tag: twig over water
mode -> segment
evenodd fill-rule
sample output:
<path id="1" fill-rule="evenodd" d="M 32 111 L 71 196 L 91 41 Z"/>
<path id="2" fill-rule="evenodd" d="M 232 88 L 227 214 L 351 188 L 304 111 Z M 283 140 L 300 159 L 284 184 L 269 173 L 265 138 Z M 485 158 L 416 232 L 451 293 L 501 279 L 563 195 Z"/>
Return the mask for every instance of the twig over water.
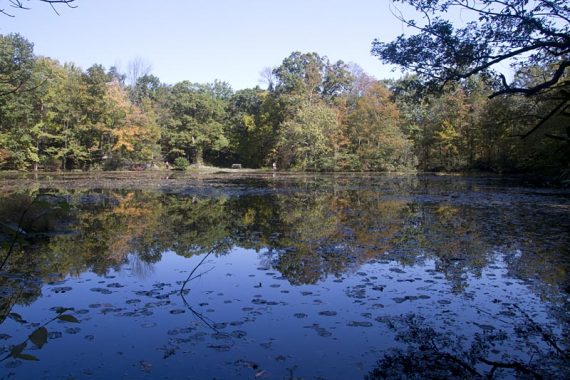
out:
<path id="1" fill-rule="evenodd" d="M 224 239 L 219 243 L 212 248 L 200 261 L 193 269 L 190 273 L 187 278 L 183 283 L 180 290 L 180 295 L 185 305 L 195 317 L 202 321 L 208 327 L 216 332 L 220 332 L 213 326 L 213 321 L 208 318 L 194 309 L 185 298 L 185 288 L 188 283 L 193 280 L 209 272 L 215 268 L 211 268 L 193 277 L 194 274 L 210 255 L 226 244 L 229 246 L 229 243 Z"/>

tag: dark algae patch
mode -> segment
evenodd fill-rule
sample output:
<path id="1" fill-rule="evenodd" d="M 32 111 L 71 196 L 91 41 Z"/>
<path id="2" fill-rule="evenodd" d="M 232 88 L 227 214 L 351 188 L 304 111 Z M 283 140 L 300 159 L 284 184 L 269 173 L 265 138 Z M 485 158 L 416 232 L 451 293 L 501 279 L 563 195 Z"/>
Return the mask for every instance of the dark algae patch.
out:
<path id="1" fill-rule="evenodd" d="M 319 378 L 334 379 L 433 378 L 569 378 L 570 302 L 570 193 L 564 190 L 529 187 L 515 179 L 421 175 L 315 175 L 269 174 L 186 176 L 166 179 L 154 174 L 123 174 L 93 177 L 78 174 L 37 178 L 12 176 L 0 182 L 0 370 L 0 379 L 79 378 Z"/>

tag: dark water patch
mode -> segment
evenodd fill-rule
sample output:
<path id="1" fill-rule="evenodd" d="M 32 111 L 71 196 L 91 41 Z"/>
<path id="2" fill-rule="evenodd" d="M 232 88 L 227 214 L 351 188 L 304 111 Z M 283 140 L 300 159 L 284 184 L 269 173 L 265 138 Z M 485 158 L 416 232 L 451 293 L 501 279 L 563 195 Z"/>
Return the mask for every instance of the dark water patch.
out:
<path id="1" fill-rule="evenodd" d="M 322 327 L 318 324 L 314 324 L 309 326 L 304 326 L 304 328 L 311 329 L 315 331 L 319 337 L 327 338 L 332 336 L 332 333 L 326 329 Z"/>
<path id="2" fill-rule="evenodd" d="M 104 288 L 91 288 L 90 290 L 93 292 L 95 292 L 106 295 L 111 294 L 112 294 L 112 291 L 109 290 Z"/>
<path id="3" fill-rule="evenodd" d="M 366 321 L 352 321 L 348 322 L 347 326 L 354 327 L 371 327 L 374 325 L 370 322 Z"/>
<path id="4" fill-rule="evenodd" d="M 332 316 L 336 316 L 338 313 L 335 311 L 320 311 L 318 314 L 322 316 L 330 317 Z"/>
<path id="5" fill-rule="evenodd" d="M 247 332 L 242 330 L 235 330 L 230 333 L 232 337 L 239 339 L 240 339 L 244 338 L 247 334 Z"/>
<path id="6" fill-rule="evenodd" d="M 208 347 L 215 350 L 215 351 L 220 352 L 226 352 L 231 350 L 231 346 L 227 345 L 209 345 Z"/>
<path id="7" fill-rule="evenodd" d="M 60 293 L 64 293 L 68 292 L 72 290 L 72 288 L 68 286 L 64 287 L 55 287 L 51 289 L 52 292 L 57 294 Z"/>

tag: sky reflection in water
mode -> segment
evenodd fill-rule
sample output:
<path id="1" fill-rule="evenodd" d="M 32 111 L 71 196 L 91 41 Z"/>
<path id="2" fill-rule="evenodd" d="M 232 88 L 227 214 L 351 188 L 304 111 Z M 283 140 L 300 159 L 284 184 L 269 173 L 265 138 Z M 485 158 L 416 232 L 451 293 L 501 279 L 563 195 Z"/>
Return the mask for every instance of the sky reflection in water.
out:
<path id="1" fill-rule="evenodd" d="M 1 373 L 4 378 L 290 378 L 352 378 L 396 376 L 406 370 L 421 372 L 423 377 L 460 377 L 492 374 L 501 377 L 565 374 L 568 357 L 568 334 L 570 197 L 565 191 L 530 188 L 519 182 L 489 178 L 451 178 L 432 176 L 256 176 L 245 178 L 207 178 L 198 182 L 183 178 L 146 189 L 137 186 L 84 190 L 68 186 L 4 191 L 1 203 L 3 253 L 8 251 L 22 211 L 27 210 L 17 245 L 1 275 L 2 324 L 0 330 Z M 188 283 L 183 298 L 180 290 L 185 279 L 210 252 Z M 80 323 L 55 318 L 69 314 Z M 40 325 L 46 323 L 47 339 L 44 343 Z"/>

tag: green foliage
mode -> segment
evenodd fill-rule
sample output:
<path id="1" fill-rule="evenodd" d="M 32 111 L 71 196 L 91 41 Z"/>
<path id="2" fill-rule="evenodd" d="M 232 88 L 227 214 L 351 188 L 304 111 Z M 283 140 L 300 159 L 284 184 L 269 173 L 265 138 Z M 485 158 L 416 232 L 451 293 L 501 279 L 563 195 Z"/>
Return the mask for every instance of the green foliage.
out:
<path id="1" fill-rule="evenodd" d="M 332 99 L 343 94 L 349 86 L 352 79 L 346 64 L 341 61 L 331 64 L 327 57 L 322 57 L 315 53 L 307 53 L 293 52 L 290 56 L 284 59 L 282 64 L 273 71 L 277 79 L 275 90 L 278 94 L 286 94 L 302 96 L 308 99 L 310 102 L 318 97 Z"/>
<path id="2" fill-rule="evenodd" d="M 359 68 L 312 53 L 292 52 L 273 72 L 276 81 L 268 90 L 253 88 L 233 92 L 229 84 L 217 80 L 207 85 L 183 81 L 172 86 L 163 84 L 155 75 L 143 75 L 131 86 L 125 86 L 125 76 L 113 67 L 106 71 L 101 65 L 94 65 L 85 70 L 33 54 L 33 45 L 19 35 L 0 36 L 0 168 L 24 170 L 119 169 L 141 169 L 165 159 L 171 163 L 182 157 L 188 162 L 228 165 L 239 163 L 251 168 L 270 167 L 276 162 L 280 169 L 319 171 L 390 171 L 415 169 L 456 171 L 475 169 L 505 171 L 545 171 L 552 173 L 567 170 L 569 165 L 567 119 L 564 108 L 568 92 L 562 82 L 548 92 L 532 98 L 499 96 L 488 98 L 497 88 L 487 75 L 477 76 L 441 87 L 436 93 L 425 92 L 428 72 L 382 83 L 367 75 Z M 557 64 L 551 63 L 522 67 L 515 74 L 513 84 L 519 88 L 532 88 L 541 85 L 541 79 L 549 76 Z M 528 136 L 534 124 L 540 123 L 544 133 Z M 512 136 L 525 136 L 524 141 Z M 429 2 L 442 5 L 444 1 Z"/>
<path id="3" fill-rule="evenodd" d="M 0 35 L 0 143 L 0 167 L 4 167 L 16 169 L 26 169 L 33 163 L 37 163 L 39 159 L 34 137 L 30 128 L 37 119 L 37 115 L 34 111 L 38 100 L 33 91 L 40 83 L 34 76 L 35 61 L 33 54 L 33 45 L 18 34 L 12 34 L 7 36 Z"/>
<path id="4" fill-rule="evenodd" d="M 411 151 L 411 143 L 400 129 L 399 122 L 399 112 L 395 103 L 390 100 L 390 93 L 387 88 L 379 83 L 371 83 L 369 87 L 364 90 L 362 95 L 348 114 L 348 136 L 351 142 L 351 151 L 359 158 L 360 170 L 383 171 L 392 171 L 412 168 L 413 162 L 413 155 Z"/>
<path id="5" fill-rule="evenodd" d="M 11 34 L 6 36 L 0 34 L 0 97 L 12 94 L 25 92 L 30 89 L 29 85 L 29 81 L 32 75 L 34 63 L 33 44 L 28 41 L 19 34 Z"/>
<path id="6" fill-rule="evenodd" d="M 418 77 L 413 82 L 416 88 L 432 91 L 411 102 L 400 95 L 400 103 L 419 105 L 418 109 L 429 113 L 420 115 L 409 106 L 404 105 L 411 113 L 404 118 L 411 129 L 421 168 L 428 169 L 463 170 L 471 168 L 549 173 L 563 173 L 569 169 L 570 135 L 568 105 L 570 101 L 570 83 L 568 74 L 570 43 L 570 8 L 566 1 L 509 1 L 485 0 L 474 2 L 463 0 L 442 0 L 426 1 L 396 0 L 416 9 L 422 20 L 415 20 L 401 16 L 402 21 L 415 30 L 415 34 L 400 36 L 392 42 L 373 41 L 372 53 L 386 63 L 399 65 L 403 70 L 414 72 Z M 463 22 L 463 17 L 453 22 L 447 19 L 447 12 L 452 9 L 458 10 L 467 18 L 475 21 Z M 504 73 L 506 63 L 515 75 L 507 79 Z M 447 103 L 453 107 L 442 108 Z"/>
<path id="7" fill-rule="evenodd" d="M 275 131 L 275 110 L 275 97 L 269 93 L 258 88 L 237 91 L 230 100 L 228 106 L 228 118 L 226 132 L 230 142 L 230 149 L 234 161 L 253 168 L 267 165 L 278 137 Z"/>
<path id="8" fill-rule="evenodd" d="M 140 106 L 143 102 L 145 98 L 146 99 L 156 100 L 159 89 L 161 85 L 159 78 L 153 75 L 149 74 L 145 74 L 138 79 L 134 87 L 130 89 L 130 95 L 132 102 Z"/>
<path id="9" fill-rule="evenodd" d="M 402 19 L 407 25 L 413 26 L 417 33 L 409 36 L 402 34 L 394 41 L 387 43 L 374 40 L 372 53 L 387 63 L 400 65 L 403 69 L 413 71 L 430 84 L 436 85 L 467 78 L 477 74 L 484 74 L 495 80 L 494 94 L 519 93 L 530 95 L 537 94 L 558 84 L 568 86 L 564 73 L 569 66 L 568 53 L 570 46 L 570 8 L 565 0 L 510 1 L 484 0 L 474 2 L 467 0 L 432 0 L 428 1 L 395 0 L 414 8 L 423 16 L 422 20 Z M 510 84 L 497 68 L 503 63 L 508 63 L 514 68 L 529 67 L 541 65 L 548 68 L 537 82 L 520 85 L 515 79 Z M 458 9 L 468 17 L 475 20 L 458 26 L 446 19 L 448 10 Z"/>
<path id="10" fill-rule="evenodd" d="M 190 165 L 189 161 L 184 157 L 178 157 L 174 160 L 173 164 L 174 168 L 178 170 L 187 170 Z"/>
<path id="11" fill-rule="evenodd" d="M 163 128 L 165 132 L 162 145 L 164 154 L 171 159 L 181 155 L 199 164 L 203 162 L 204 154 L 218 152 L 227 147 L 229 143 L 224 131 L 224 123 L 226 116 L 226 105 L 229 89 L 218 82 L 211 85 L 201 85 L 185 81 L 175 85 L 172 89 L 167 107 L 168 118 L 164 122 Z"/>
<path id="12" fill-rule="evenodd" d="M 126 163 L 149 162 L 160 156 L 159 142 L 160 133 L 153 107 L 147 104 L 147 98 L 141 99 L 141 107 L 130 102 L 124 90 L 116 79 L 119 74 L 107 74 L 101 65 L 93 65 L 84 72 L 73 65 L 61 66 L 57 61 L 33 55 L 32 45 L 20 36 L 12 35 L 7 37 L 1 36 L 0 45 L 0 77 L 0 143 L 0 166 L 17 169 L 38 168 L 41 164 L 47 169 L 86 169 L 103 165 L 115 168 L 123 167 Z M 9 62 L 20 62 L 16 66 Z"/>
<path id="13" fill-rule="evenodd" d="M 321 170 L 323 161 L 332 156 L 333 150 L 330 137 L 340 126 L 338 120 L 337 115 L 335 110 L 323 104 L 314 104 L 306 103 L 301 106 L 292 120 L 288 120 L 283 123 L 277 145 L 277 150 L 278 166 L 285 169 L 290 168 L 297 170 Z"/>

